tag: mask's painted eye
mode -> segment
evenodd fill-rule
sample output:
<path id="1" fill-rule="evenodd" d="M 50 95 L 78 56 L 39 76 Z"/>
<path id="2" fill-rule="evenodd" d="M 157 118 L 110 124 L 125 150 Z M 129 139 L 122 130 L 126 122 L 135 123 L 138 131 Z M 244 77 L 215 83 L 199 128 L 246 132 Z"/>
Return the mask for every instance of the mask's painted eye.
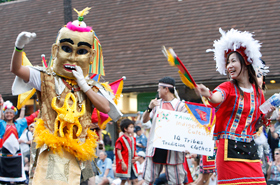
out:
<path id="1" fill-rule="evenodd" d="M 62 46 L 62 48 L 61 46 L 62 50 L 68 53 L 71 53 L 72 51 L 72 49 L 68 46 Z"/>
<path id="2" fill-rule="evenodd" d="M 88 52 L 88 50 L 84 49 L 79 49 L 77 52 L 77 54 L 82 55 L 89 53 Z"/>

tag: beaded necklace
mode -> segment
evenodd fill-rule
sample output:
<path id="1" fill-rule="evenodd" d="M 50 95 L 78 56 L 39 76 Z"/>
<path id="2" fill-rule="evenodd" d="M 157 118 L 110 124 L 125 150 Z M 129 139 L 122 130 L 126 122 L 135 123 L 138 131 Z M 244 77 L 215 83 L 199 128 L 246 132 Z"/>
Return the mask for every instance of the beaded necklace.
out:
<path id="1" fill-rule="evenodd" d="M 80 91 L 80 87 L 75 88 L 75 87 L 72 86 L 76 83 L 77 85 L 76 81 L 74 84 L 73 80 L 69 81 L 67 78 L 66 81 L 63 77 L 62 80 L 66 87 L 71 90 L 72 93 L 79 91 Z"/>

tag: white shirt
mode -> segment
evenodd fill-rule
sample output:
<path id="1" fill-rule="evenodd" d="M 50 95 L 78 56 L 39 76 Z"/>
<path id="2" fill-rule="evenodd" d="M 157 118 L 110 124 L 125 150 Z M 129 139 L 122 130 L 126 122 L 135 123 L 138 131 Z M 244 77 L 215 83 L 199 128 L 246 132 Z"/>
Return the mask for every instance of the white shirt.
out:
<path id="1" fill-rule="evenodd" d="M 30 73 L 29 80 L 28 84 L 29 84 L 36 89 L 36 90 L 41 91 L 41 78 L 40 71 L 34 69 L 30 67 L 29 66 Z"/>
<path id="2" fill-rule="evenodd" d="M 145 161 L 144 163 L 143 161 L 141 165 L 139 161 L 136 161 L 137 169 L 138 169 L 138 173 L 143 173 L 140 175 L 138 175 L 138 181 L 144 180 L 143 179 L 144 165 Z"/>
<path id="3" fill-rule="evenodd" d="M 27 132 L 29 131 L 26 129 L 25 129 L 22 134 L 20 138 L 19 139 L 24 141 L 25 142 L 32 140 L 33 140 L 33 136 L 31 132 Z M 21 152 L 23 153 L 27 152 L 31 149 L 30 148 L 29 144 L 23 143 L 20 144 Z M 27 137 L 28 135 L 28 139 Z"/>

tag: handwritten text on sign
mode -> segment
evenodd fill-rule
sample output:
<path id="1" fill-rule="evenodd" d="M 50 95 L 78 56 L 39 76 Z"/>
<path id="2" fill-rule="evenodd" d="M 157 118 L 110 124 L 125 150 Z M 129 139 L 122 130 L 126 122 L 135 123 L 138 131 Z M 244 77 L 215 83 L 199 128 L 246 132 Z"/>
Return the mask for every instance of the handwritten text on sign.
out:
<path id="1" fill-rule="evenodd" d="M 184 151 L 186 150 L 192 153 L 211 156 L 213 155 L 214 143 L 212 139 L 213 133 L 213 127 L 210 133 L 206 132 L 205 128 L 198 123 L 193 121 L 189 113 L 184 113 L 162 109 L 158 109 L 157 114 L 156 124 L 155 135 L 153 143 L 154 147 L 159 148 L 178 151 Z"/>

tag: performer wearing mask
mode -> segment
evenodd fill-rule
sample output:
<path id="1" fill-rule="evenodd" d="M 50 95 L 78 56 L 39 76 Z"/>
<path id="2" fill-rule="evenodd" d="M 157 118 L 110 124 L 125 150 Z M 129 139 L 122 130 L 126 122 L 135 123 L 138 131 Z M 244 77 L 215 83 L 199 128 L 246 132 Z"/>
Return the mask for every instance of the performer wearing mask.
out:
<path id="1" fill-rule="evenodd" d="M 100 84 L 95 81 L 88 78 L 89 70 L 93 63 L 95 55 L 102 56 L 102 51 L 101 46 L 97 37 L 91 27 L 88 27 L 83 20 L 83 16 L 87 14 L 90 7 L 78 12 L 78 20 L 69 23 L 59 30 L 56 42 L 52 46 L 52 64 L 48 67 L 27 67 L 22 65 L 23 50 L 25 45 L 29 43 L 36 35 L 35 33 L 23 32 L 18 35 L 16 42 L 11 64 L 11 71 L 23 80 L 36 89 L 39 98 L 40 110 L 40 114 L 34 132 L 34 140 L 36 143 L 37 150 L 31 158 L 31 170 L 30 179 L 37 185 L 53 184 L 62 185 L 66 184 L 77 185 L 93 176 L 90 162 L 95 156 L 95 149 L 97 145 L 96 141 L 97 137 L 95 133 L 89 129 L 91 122 L 91 114 L 94 107 L 100 111 L 108 114 L 113 120 L 117 120 L 120 116 L 118 111 L 110 96 Z M 116 114 L 111 114 L 114 108 Z"/>

